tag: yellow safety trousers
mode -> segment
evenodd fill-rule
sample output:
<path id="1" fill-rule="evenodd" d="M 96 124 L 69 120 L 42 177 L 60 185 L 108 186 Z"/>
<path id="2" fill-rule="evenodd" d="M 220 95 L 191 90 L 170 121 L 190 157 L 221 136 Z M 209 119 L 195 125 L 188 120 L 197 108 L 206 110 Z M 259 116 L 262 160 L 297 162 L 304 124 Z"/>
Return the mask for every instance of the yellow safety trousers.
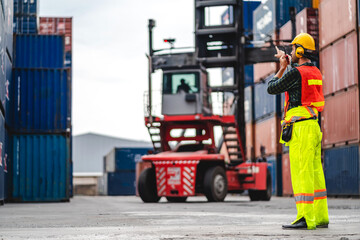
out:
<path id="1" fill-rule="evenodd" d="M 325 180 L 321 160 L 321 144 L 322 134 L 317 120 L 305 120 L 307 121 L 294 122 L 292 137 L 290 141 L 286 143 L 289 147 L 291 178 L 297 211 L 297 217 L 293 224 L 304 217 L 306 221 L 308 229 L 316 229 L 317 225 L 329 224 L 327 198 Z M 289 110 L 286 115 L 289 116 L 288 113 L 292 115 L 301 116 L 307 116 L 304 107 L 299 107 Z M 280 142 L 284 143 L 281 139 Z"/>

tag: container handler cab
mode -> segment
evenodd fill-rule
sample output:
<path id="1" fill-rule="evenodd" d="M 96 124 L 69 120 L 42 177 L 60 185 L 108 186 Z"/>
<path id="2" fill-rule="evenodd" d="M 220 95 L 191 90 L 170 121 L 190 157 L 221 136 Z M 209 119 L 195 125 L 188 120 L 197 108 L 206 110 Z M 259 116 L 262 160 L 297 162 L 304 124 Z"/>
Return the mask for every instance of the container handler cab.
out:
<path id="1" fill-rule="evenodd" d="M 208 201 L 213 202 L 223 201 L 228 193 L 241 193 L 247 189 L 251 200 L 270 200 L 272 189 L 272 180 L 266 162 L 246 161 L 244 146 L 245 142 L 243 80 L 243 65 L 261 62 L 268 62 L 277 61 L 274 57 L 275 49 L 253 48 L 245 50 L 242 41 L 236 41 L 242 37 L 241 16 L 242 0 L 225 1 L 227 5 L 231 5 L 234 19 L 231 25 L 210 27 L 205 25 L 205 8 L 210 7 L 224 5 L 224 1 L 207 1 L 195 0 L 196 42 L 195 52 L 188 52 L 169 54 L 160 54 L 152 49 L 152 29 L 155 25 L 155 20 L 149 20 L 149 94 L 146 106 L 147 112 L 145 120 L 154 148 L 154 154 L 143 156 L 142 161 L 151 163 L 151 167 L 144 170 L 140 175 L 138 182 L 139 195 L 144 202 L 158 202 L 162 196 L 171 202 L 185 202 L 188 196 L 205 195 Z M 213 67 L 229 67 L 234 67 L 235 86 L 214 88 L 209 86 L 209 81 L 206 69 Z M 215 91 L 230 91 L 234 93 L 235 99 L 232 105 L 233 111 L 227 114 L 213 114 L 210 93 Z M 151 73 L 157 70 L 162 70 L 161 114 L 155 117 L 152 111 L 152 104 Z M 221 127 L 223 135 L 222 141 L 226 147 L 227 154 L 220 153 L 221 144 L 215 146 L 214 127 Z M 222 40 L 222 46 L 214 50 L 209 48 L 210 42 Z"/>

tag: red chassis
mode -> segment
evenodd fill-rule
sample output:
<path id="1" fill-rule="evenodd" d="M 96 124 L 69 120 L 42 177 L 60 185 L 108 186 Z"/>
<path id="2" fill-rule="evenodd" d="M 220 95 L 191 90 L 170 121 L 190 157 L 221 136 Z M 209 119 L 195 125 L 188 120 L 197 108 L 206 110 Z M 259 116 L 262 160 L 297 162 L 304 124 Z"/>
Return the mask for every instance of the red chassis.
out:
<path id="1" fill-rule="evenodd" d="M 214 126 L 233 126 L 236 128 L 234 116 L 219 116 L 187 115 L 185 116 L 166 116 L 162 119 L 158 118 L 154 118 L 152 122 L 152 128 L 155 124 L 159 130 L 159 134 L 161 145 L 160 153 L 143 156 L 143 161 L 152 163 L 152 168 L 145 170 L 141 175 L 139 181 L 139 190 L 140 196 L 144 202 L 157 202 L 162 196 L 166 197 L 170 201 L 186 201 L 187 196 L 205 195 L 209 201 L 223 201 L 228 192 L 241 192 L 245 190 L 249 190 L 251 200 L 269 200 L 271 195 L 271 178 L 267 170 L 267 163 L 257 163 L 241 161 L 238 165 L 225 164 L 225 155 L 217 153 L 214 141 Z M 195 129 L 196 134 L 192 136 L 187 136 L 183 135 L 175 137 L 169 133 L 174 129 Z M 191 144 L 178 144 L 176 148 L 172 150 L 169 144 L 170 140 L 178 143 L 191 140 L 196 142 Z M 241 142 L 239 137 L 239 149 L 242 155 L 245 156 Z M 150 125 L 149 117 L 144 120 L 149 128 Z M 204 145 L 203 141 L 210 142 Z"/>

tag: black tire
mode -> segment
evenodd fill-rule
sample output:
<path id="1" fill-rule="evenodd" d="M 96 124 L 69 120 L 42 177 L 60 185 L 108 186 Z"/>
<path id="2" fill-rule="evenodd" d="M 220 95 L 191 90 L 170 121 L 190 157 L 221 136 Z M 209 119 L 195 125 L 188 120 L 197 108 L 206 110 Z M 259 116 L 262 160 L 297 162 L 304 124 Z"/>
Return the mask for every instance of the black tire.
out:
<path id="1" fill-rule="evenodd" d="M 146 168 L 140 175 L 138 185 L 138 189 L 140 197 L 144 203 L 152 203 L 157 202 L 162 198 L 158 196 L 157 193 L 156 181 L 155 170 L 154 168 Z"/>
<path id="2" fill-rule="evenodd" d="M 228 187 L 226 174 L 224 168 L 220 167 L 221 166 L 218 166 L 210 168 L 206 171 L 204 178 L 204 193 L 206 197 L 209 202 L 219 202 L 224 201 L 224 200 L 226 196 Z"/>
<path id="3" fill-rule="evenodd" d="M 187 198 L 188 197 L 166 197 L 167 201 L 170 202 L 178 202 L 178 203 L 182 202 L 186 202 Z"/>
<path id="4" fill-rule="evenodd" d="M 266 180 L 267 180 L 266 186 L 267 186 L 266 190 L 249 190 L 249 196 L 251 201 L 268 201 L 271 199 L 272 191 L 272 180 L 271 175 L 269 170 L 267 170 L 267 176 Z"/>

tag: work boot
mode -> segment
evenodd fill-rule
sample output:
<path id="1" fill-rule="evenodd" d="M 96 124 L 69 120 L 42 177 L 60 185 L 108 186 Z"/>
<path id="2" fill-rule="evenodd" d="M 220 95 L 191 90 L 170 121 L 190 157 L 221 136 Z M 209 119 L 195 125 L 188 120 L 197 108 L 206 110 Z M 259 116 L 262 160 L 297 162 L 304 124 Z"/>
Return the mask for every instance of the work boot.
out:
<path id="1" fill-rule="evenodd" d="M 328 224 L 321 224 L 319 225 L 315 226 L 318 228 L 328 228 Z"/>
<path id="2" fill-rule="evenodd" d="M 305 219 L 306 218 L 301 218 L 301 219 L 294 223 L 295 224 L 283 225 L 282 228 L 285 229 L 307 229 L 307 225 Z"/>

